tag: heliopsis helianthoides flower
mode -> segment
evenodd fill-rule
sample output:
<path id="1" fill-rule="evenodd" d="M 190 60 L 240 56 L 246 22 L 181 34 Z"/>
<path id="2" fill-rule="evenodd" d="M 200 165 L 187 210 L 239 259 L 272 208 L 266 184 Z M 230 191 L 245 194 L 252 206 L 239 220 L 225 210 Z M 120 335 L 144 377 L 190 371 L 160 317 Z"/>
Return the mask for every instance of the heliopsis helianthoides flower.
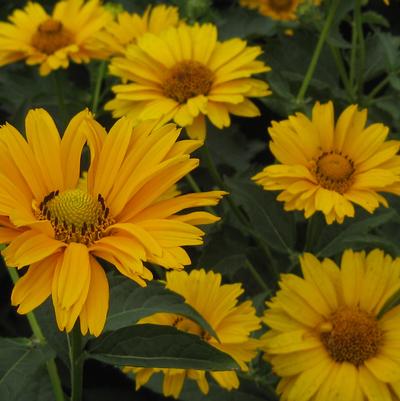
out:
<path id="1" fill-rule="evenodd" d="M 343 255 L 340 268 L 330 259 L 320 261 L 310 254 L 304 254 L 300 260 L 304 278 L 291 274 L 281 275 L 280 289 L 268 304 L 264 320 L 270 329 L 261 339 L 267 360 L 272 364 L 272 369 L 281 379 L 277 389 L 282 401 L 398 401 L 400 397 L 400 306 L 395 307 L 380 316 L 380 312 L 385 303 L 400 287 L 400 258 L 394 260 L 379 250 L 374 250 L 367 254 L 348 250 Z"/>
<path id="2" fill-rule="evenodd" d="M 219 341 L 203 331 L 196 323 L 179 315 L 164 313 L 160 313 L 141 319 L 139 323 L 148 323 L 173 326 L 180 330 L 197 335 L 215 347 L 231 356 L 239 365 L 244 372 L 248 370 L 247 363 L 256 355 L 259 341 L 250 337 L 252 332 L 260 328 L 260 320 L 256 315 L 255 310 L 250 301 L 239 303 L 237 298 L 244 292 L 240 284 L 221 284 L 221 275 L 212 271 L 206 272 L 202 270 L 193 270 L 189 273 L 174 271 L 167 273 L 167 282 L 166 287 L 184 297 L 186 302 L 199 312 L 215 331 L 218 337 Z M 138 389 L 148 381 L 155 372 L 162 372 L 164 376 L 163 385 L 163 392 L 165 396 L 171 396 L 178 398 L 186 378 L 195 380 L 199 388 L 204 394 L 208 393 L 209 387 L 205 371 L 189 369 L 161 369 L 125 367 L 124 372 L 135 372 L 136 388 Z M 233 370 L 223 372 L 210 372 L 210 374 L 221 387 L 229 390 L 238 388 L 239 382 L 237 375 Z"/>
<path id="3" fill-rule="evenodd" d="M 128 45 L 137 41 L 135 40 L 146 32 L 150 32 L 157 34 L 170 27 L 178 26 L 179 16 L 177 7 L 161 4 L 153 7 L 149 5 L 143 15 L 129 13 L 124 11 L 118 14 L 116 20 L 108 24 L 103 31 L 97 35 L 97 39 L 103 51 L 109 54 L 119 55 L 123 55 Z"/>
<path id="4" fill-rule="evenodd" d="M 86 2 L 82 0 L 65 0 L 57 3 L 50 16 L 39 3 L 29 2 L 23 10 L 17 10 L 9 17 L 10 23 L 0 22 L 0 65 L 8 64 L 16 61 L 25 59 L 26 63 L 30 65 L 40 64 L 39 71 L 41 75 L 47 75 L 53 70 L 61 68 L 67 68 L 70 60 L 78 63 L 89 62 L 91 58 L 98 58 L 102 55 L 91 47 L 94 39 L 101 29 L 112 20 L 112 16 L 100 5 L 99 0 L 90 0 Z"/>
<path id="5" fill-rule="evenodd" d="M 240 0 L 240 5 L 248 8 L 257 10 L 261 14 L 277 20 L 293 20 L 297 19 L 296 11 L 300 5 L 307 2 L 307 0 Z M 320 5 L 320 0 L 312 0 L 311 2 L 316 5 Z"/>
<path id="6" fill-rule="evenodd" d="M 284 202 L 285 210 L 304 210 L 306 219 L 318 211 L 323 212 L 329 225 L 334 221 L 343 222 L 345 216 L 354 217 L 355 211 L 352 202 L 361 206 L 371 213 L 381 204 L 387 207 L 387 200 L 377 192 L 385 192 L 400 194 L 400 157 L 396 155 L 400 147 L 400 141 L 391 140 L 386 141 L 389 129 L 379 122 L 366 127 L 367 109 L 358 111 L 356 105 L 351 105 L 343 111 L 335 126 L 333 103 L 329 102 L 322 105 L 318 103 L 314 106 L 311 120 L 301 113 L 289 117 L 289 119 L 273 123 L 269 130 L 271 136 L 270 149 L 280 164 L 269 166 L 252 178 L 267 190 L 282 190 L 277 199 Z"/>
<path id="7" fill-rule="evenodd" d="M 179 125 L 186 128 L 190 137 L 204 139 L 206 129 L 205 116 L 216 126 L 221 129 L 230 125 L 230 114 L 248 117 L 259 116 L 259 110 L 249 98 L 269 95 L 267 83 L 250 77 L 254 74 L 263 72 L 269 69 L 263 62 L 256 59 L 262 52 L 260 47 L 248 47 L 245 41 L 236 38 L 223 42 L 217 42 L 217 28 L 210 24 L 190 26 L 183 24 L 178 27 L 165 30 L 158 35 L 147 33 L 138 38 L 136 45 L 129 46 L 124 57 L 115 57 L 110 64 L 110 72 L 128 82 L 112 87 L 116 97 L 105 105 L 105 110 L 112 110 L 114 117 L 129 115 L 138 121 L 163 117 L 165 121 L 173 120 Z"/>
<path id="8" fill-rule="evenodd" d="M 175 183 L 198 165 L 198 159 L 190 159 L 190 153 L 201 145 L 200 141 L 188 140 L 177 141 L 180 130 L 173 124 L 155 128 L 155 122 L 146 122 L 133 129 L 132 122 L 125 118 L 118 120 L 108 134 L 92 117 L 87 110 L 77 114 L 70 122 L 61 140 L 55 124 L 47 112 L 40 109 L 29 111 L 26 120 L 26 141 L 18 131 L 8 124 L 0 128 L 0 225 L 0 238 L 8 245 L 3 252 L 7 265 L 19 268 L 29 266 L 27 272 L 17 283 L 12 294 L 12 305 L 19 305 L 18 312 L 27 313 L 39 305 L 51 295 L 59 329 L 70 331 L 79 317 L 82 333 L 100 334 L 105 322 L 108 306 L 109 291 L 106 276 L 97 258 L 108 261 L 124 275 L 143 286 L 153 275 L 142 263 L 148 261 L 170 269 L 181 269 L 191 261 L 182 246 L 202 244 L 203 231 L 196 226 L 215 222 L 219 219 L 210 213 L 192 210 L 193 206 L 216 205 L 224 193 L 219 191 L 180 195 L 175 192 Z M 82 149 L 87 144 L 92 159 L 86 177 L 80 178 Z M 189 213 L 183 213 L 187 207 L 191 209 Z"/>

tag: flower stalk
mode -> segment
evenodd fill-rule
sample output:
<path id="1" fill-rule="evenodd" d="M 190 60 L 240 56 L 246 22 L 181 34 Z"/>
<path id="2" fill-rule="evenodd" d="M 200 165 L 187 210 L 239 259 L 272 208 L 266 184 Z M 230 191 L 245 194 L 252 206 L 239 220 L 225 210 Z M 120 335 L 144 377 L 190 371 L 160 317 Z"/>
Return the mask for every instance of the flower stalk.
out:
<path id="1" fill-rule="evenodd" d="M 92 106 L 92 110 L 91 110 L 94 115 L 96 115 L 98 108 L 100 97 L 100 92 L 102 84 L 105 74 L 107 65 L 105 60 L 101 61 L 98 68 L 97 73 L 94 91 L 93 94 Z"/>
<path id="2" fill-rule="evenodd" d="M 329 11 L 319 38 L 306 73 L 296 98 L 296 104 L 302 104 L 309 85 L 312 78 L 314 74 L 318 61 L 329 32 L 340 0 L 333 0 L 330 7 Z"/>
<path id="3" fill-rule="evenodd" d="M 46 362 L 46 366 L 53 390 L 55 399 L 55 401 L 64 401 L 64 394 L 62 388 L 61 381 L 58 372 L 54 357 Z M 38 342 L 42 345 L 46 344 L 46 340 L 41 329 L 36 317 L 32 311 L 27 314 L 27 318 L 32 331 Z M 12 280 L 14 285 L 16 284 L 19 279 L 18 271 L 14 268 L 6 267 Z"/>
<path id="4" fill-rule="evenodd" d="M 79 324 L 76 323 L 72 331 L 68 334 L 69 354 L 70 358 L 70 362 L 71 388 L 71 401 L 82 401 L 83 377 L 83 368 L 84 360 L 82 352 L 82 337 L 80 329 Z"/>

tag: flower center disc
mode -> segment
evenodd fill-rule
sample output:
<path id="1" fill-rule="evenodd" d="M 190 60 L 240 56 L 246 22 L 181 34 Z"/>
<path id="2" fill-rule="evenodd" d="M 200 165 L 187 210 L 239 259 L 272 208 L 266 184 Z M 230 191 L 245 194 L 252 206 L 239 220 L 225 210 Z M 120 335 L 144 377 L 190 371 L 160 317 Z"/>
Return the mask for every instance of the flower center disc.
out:
<path id="1" fill-rule="evenodd" d="M 58 50 L 72 43 L 73 39 L 71 33 L 65 29 L 63 25 L 60 21 L 50 18 L 38 25 L 37 30 L 32 38 L 32 45 L 43 53 L 48 54 L 52 54 Z"/>
<path id="2" fill-rule="evenodd" d="M 162 85 L 163 91 L 166 96 L 175 100 L 180 103 L 184 103 L 191 98 L 200 95 L 207 95 L 211 88 L 213 82 L 214 76 L 213 72 L 204 65 L 196 61 L 189 60 L 191 61 L 183 61 L 171 68 L 167 75 L 167 76 Z"/>
<path id="3" fill-rule="evenodd" d="M 322 154 L 318 159 L 316 163 L 315 175 L 321 186 L 327 189 L 337 191 L 335 192 L 344 193 L 350 186 L 352 181 L 351 179 L 354 172 L 354 164 L 348 157 L 336 152 L 332 151 L 331 152 Z"/>
<path id="4" fill-rule="evenodd" d="M 109 215 L 109 210 L 105 205 L 104 200 L 100 194 L 96 200 L 86 192 L 79 189 L 75 189 L 65 191 L 60 194 L 56 191 L 48 194 L 40 205 L 40 219 L 49 219 L 55 229 L 56 239 L 69 243 L 76 242 L 90 244 L 99 239 L 103 236 L 103 231 L 113 222 Z"/>
<path id="5" fill-rule="evenodd" d="M 348 362 L 358 366 L 368 359 L 376 355 L 382 340 L 382 332 L 375 318 L 366 312 L 357 309 L 345 308 L 338 311 L 332 315 L 330 321 L 326 323 L 320 328 L 321 332 L 320 336 L 323 344 L 334 360 L 338 362 Z"/>
<path id="6" fill-rule="evenodd" d="M 294 3 L 294 1 L 292 0 L 271 0 L 270 3 L 270 7 L 275 10 L 279 11 L 283 11 L 291 9 L 291 8 Z"/>

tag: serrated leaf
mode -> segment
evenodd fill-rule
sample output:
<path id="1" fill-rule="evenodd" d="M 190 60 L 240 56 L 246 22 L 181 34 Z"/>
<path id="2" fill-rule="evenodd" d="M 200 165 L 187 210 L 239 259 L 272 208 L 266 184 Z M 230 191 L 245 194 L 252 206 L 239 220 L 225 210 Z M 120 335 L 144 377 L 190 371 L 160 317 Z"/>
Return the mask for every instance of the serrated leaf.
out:
<path id="1" fill-rule="evenodd" d="M 55 355 L 53 350 L 47 345 L 39 345 L 26 338 L 0 338 L 0 400 L 14 401 L 19 400 L 25 387 L 30 385 L 32 380 L 34 380 L 36 372 L 51 358 Z"/>
<path id="2" fill-rule="evenodd" d="M 254 230 L 261 235 L 264 240 L 268 243 L 270 247 L 282 253 L 291 253 L 296 239 L 296 228 L 293 213 L 288 213 L 283 210 L 282 204 L 276 201 L 276 193 L 265 191 L 259 186 L 253 183 L 249 180 L 239 179 L 227 179 L 228 186 L 231 190 L 231 195 L 236 202 L 243 207 L 247 214 Z"/>
<path id="3" fill-rule="evenodd" d="M 88 342 L 88 357 L 107 363 L 122 366 L 126 365 L 153 368 L 175 368 L 223 371 L 239 368 L 237 364 L 231 357 L 208 344 L 198 336 L 180 331 L 173 327 L 167 326 L 147 324 L 140 324 L 103 334 L 98 338 Z"/>
<path id="4" fill-rule="evenodd" d="M 400 42 L 400 38 L 394 36 L 388 33 L 377 32 L 377 37 L 384 53 L 384 57 L 388 71 L 392 71 L 399 67 L 400 61 L 400 54 L 399 50 Z"/>
<path id="5" fill-rule="evenodd" d="M 382 26 L 386 28 L 387 28 L 391 27 L 387 19 L 382 15 L 373 11 L 368 11 L 363 13 L 362 15 L 363 23 L 374 25 Z"/>
<path id="6" fill-rule="evenodd" d="M 162 283 L 154 281 L 149 283 L 147 287 L 143 288 L 121 276 L 109 275 L 109 281 L 111 289 L 110 294 L 110 307 L 105 328 L 105 332 L 115 330 L 132 325 L 142 318 L 157 313 L 172 313 L 184 316 L 194 321 L 204 330 L 216 338 L 218 337 L 213 329 L 208 323 L 194 308 L 187 304 L 182 296 L 166 288 Z"/>

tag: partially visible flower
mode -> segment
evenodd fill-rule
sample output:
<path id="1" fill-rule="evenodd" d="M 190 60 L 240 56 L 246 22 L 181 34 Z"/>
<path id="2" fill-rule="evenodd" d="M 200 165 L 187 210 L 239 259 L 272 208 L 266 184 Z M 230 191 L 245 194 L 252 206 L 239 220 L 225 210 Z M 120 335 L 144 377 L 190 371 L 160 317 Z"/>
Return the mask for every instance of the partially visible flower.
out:
<path id="1" fill-rule="evenodd" d="M 400 140 L 386 140 L 389 128 L 380 123 L 372 124 L 366 128 L 367 110 L 358 111 L 356 105 L 348 106 L 334 124 L 334 110 L 332 102 L 322 105 L 317 102 L 313 109 L 311 120 L 300 112 L 280 122 L 273 122 L 269 132 L 271 136 L 270 149 L 279 163 L 269 166 L 252 178 L 266 190 L 275 190 L 282 191 L 276 199 L 285 202 L 285 210 L 303 210 L 307 219 L 317 211 L 324 213 L 326 221 L 330 224 L 335 221 L 342 223 L 346 215 L 353 218 L 355 211 L 352 202 L 359 205 L 371 213 L 380 205 L 388 206 L 387 200 L 378 192 L 386 192 L 400 195 L 400 158 L 397 154 L 400 148 Z"/>
<path id="2" fill-rule="evenodd" d="M 221 284 L 221 275 L 212 271 L 206 272 L 202 270 L 193 270 L 188 274 L 184 272 L 168 272 L 166 287 L 184 297 L 186 302 L 199 312 L 215 331 L 220 341 L 218 341 L 205 332 L 194 322 L 179 315 L 164 313 L 158 313 L 140 320 L 140 323 L 148 323 L 173 326 L 183 331 L 200 336 L 211 345 L 228 354 L 237 362 L 242 370 L 248 371 L 247 363 L 257 354 L 258 340 L 251 338 L 251 333 L 260 328 L 260 320 L 256 315 L 255 310 L 250 300 L 238 304 L 238 297 L 244 292 L 240 284 Z M 124 372 L 135 371 L 136 390 L 145 384 L 155 372 L 162 372 L 164 376 L 163 387 L 164 396 L 171 396 L 178 398 L 182 389 L 185 378 L 195 380 L 200 390 L 205 394 L 209 392 L 209 387 L 205 371 L 189 369 L 161 369 L 125 367 Z M 233 370 L 224 372 L 209 372 L 220 386 L 229 390 L 238 388 L 239 382 L 237 375 Z"/>
<path id="3" fill-rule="evenodd" d="M 281 275 L 280 289 L 267 305 L 264 320 L 270 329 L 261 339 L 267 360 L 271 363 L 273 372 L 282 378 L 277 389 L 282 401 L 397 401 L 400 397 L 400 366 L 399 349 L 400 327 L 400 306 L 396 306 L 379 316 L 383 306 L 400 288 L 400 258 L 393 259 L 382 251 L 376 249 L 367 254 L 348 250 L 343 253 L 340 269 L 331 259 L 325 259 L 321 262 L 308 252 L 300 260 L 304 278 L 291 274 Z"/>
<path id="4" fill-rule="evenodd" d="M 12 294 L 12 305 L 19 305 L 18 313 L 28 313 L 52 295 L 58 328 L 70 332 L 79 316 L 82 333 L 100 334 L 104 326 L 108 308 L 109 294 L 107 278 L 97 258 L 108 261 L 125 276 L 143 286 L 153 277 L 143 262 L 155 263 L 168 269 L 182 269 L 191 262 L 183 246 L 202 244 L 203 231 L 196 226 L 212 223 L 220 219 L 208 212 L 192 211 L 184 213 L 185 209 L 217 204 L 224 192 L 218 191 L 180 195 L 175 192 L 175 183 L 198 165 L 199 160 L 190 158 L 190 153 L 200 146 L 201 142 L 190 140 L 178 141 L 179 131 L 173 124 L 155 128 L 155 122 L 146 122 L 133 129 L 132 122 L 125 118 L 118 120 L 108 134 L 86 110 L 72 118 L 61 140 L 53 119 L 42 109 L 29 111 L 26 120 L 26 140 L 15 128 L 8 124 L 0 128 L 0 240 L 9 244 L 3 252 L 7 265 L 19 268 L 29 266 L 27 272 L 17 283 Z M 91 158 L 89 171 L 80 179 L 82 149 L 87 142 Z"/>
<path id="5" fill-rule="evenodd" d="M 101 29 L 111 21 L 112 17 L 100 4 L 98 0 L 90 0 L 86 2 L 82 0 L 65 0 L 57 2 L 50 16 L 39 3 L 29 2 L 23 10 L 16 10 L 9 18 L 10 22 L 0 22 L 0 66 L 24 59 L 28 65 L 40 64 L 40 75 L 47 75 L 53 70 L 61 68 L 67 68 L 71 60 L 77 63 L 88 62 L 93 58 L 102 56 L 91 47 L 95 36 L 99 33 Z"/>
<path id="6" fill-rule="evenodd" d="M 297 19 L 297 12 L 300 5 L 307 3 L 307 0 L 240 0 L 240 5 L 248 8 L 257 10 L 261 14 L 277 20 L 293 20 Z M 308 1 L 316 5 L 320 5 L 320 0 L 312 0 Z"/>
<path id="7" fill-rule="evenodd" d="M 168 28 L 177 26 L 179 21 L 179 16 L 177 7 L 162 5 L 148 6 L 143 15 L 134 13 L 122 12 L 117 15 L 117 20 L 107 24 L 104 30 L 97 35 L 98 46 L 104 52 L 109 55 L 123 55 L 128 45 L 136 42 L 137 38 L 148 32 L 157 34 Z"/>
<path id="8" fill-rule="evenodd" d="M 137 45 L 130 45 L 126 52 L 126 56 L 113 58 L 109 71 L 128 83 L 112 87 L 116 97 L 105 105 L 106 110 L 112 110 L 114 118 L 127 115 L 139 121 L 164 117 L 165 121 L 173 120 L 179 125 L 186 128 L 190 137 L 204 139 L 206 131 L 205 116 L 216 126 L 221 129 L 230 125 L 230 114 L 248 117 L 259 116 L 259 110 L 249 97 L 260 97 L 270 94 L 267 83 L 250 76 L 270 70 L 263 62 L 255 59 L 262 53 L 261 47 L 248 47 L 245 41 L 236 38 L 222 42 L 217 42 L 217 28 L 210 24 L 188 26 L 183 24 L 178 27 L 165 30 L 158 35 L 148 33 L 138 38 Z"/>

